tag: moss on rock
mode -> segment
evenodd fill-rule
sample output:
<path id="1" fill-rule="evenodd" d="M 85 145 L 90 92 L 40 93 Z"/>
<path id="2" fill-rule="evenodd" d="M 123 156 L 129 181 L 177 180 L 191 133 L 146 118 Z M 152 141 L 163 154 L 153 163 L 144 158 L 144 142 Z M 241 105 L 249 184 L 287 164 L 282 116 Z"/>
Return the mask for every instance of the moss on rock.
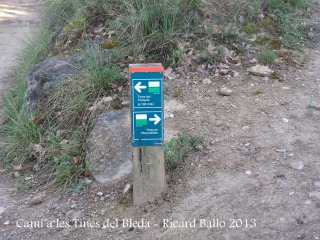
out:
<path id="1" fill-rule="evenodd" d="M 111 40 L 105 41 L 100 44 L 100 47 L 103 49 L 110 49 L 115 47 L 119 45 L 119 41 L 117 39 L 113 39 Z"/>
<path id="2" fill-rule="evenodd" d="M 75 46 L 79 43 L 82 35 L 85 30 L 86 26 L 86 19 L 83 15 L 73 19 L 68 22 L 57 37 L 56 38 L 52 48 L 51 55 L 56 56 L 54 55 L 62 54 L 63 56 L 68 55 L 73 52 L 72 49 Z"/>
<path id="3" fill-rule="evenodd" d="M 243 27 L 243 31 L 248 34 L 254 34 L 260 31 L 260 29 L 259 25 L 256 24 L 251 22 L 246 22 L 248 23 L 245 23 Z"/>

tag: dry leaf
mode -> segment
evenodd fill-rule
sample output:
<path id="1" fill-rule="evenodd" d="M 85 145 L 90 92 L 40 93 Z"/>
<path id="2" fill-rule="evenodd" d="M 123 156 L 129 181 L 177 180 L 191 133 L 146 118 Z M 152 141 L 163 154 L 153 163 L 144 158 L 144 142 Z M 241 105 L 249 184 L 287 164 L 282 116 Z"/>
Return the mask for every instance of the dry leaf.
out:
<path id="1" fill-rule="evenodd" d="M 59 137 L 65 134 L 66 132 L 66 130 L 57 130 L 56 135 L 58 137 Z"/>
<path id="2" fill-rule="evenodd" d="M 15 169 L 13 170 L 20 171 L 22 170 L 22 166 L 21 165 L 18 165 L 13 167 Z"/>
<path id="3" fill-rule="evenodd" d="M 106 97 L 103 97 L 102 99 L 103 103 L 105 103 L 111 101 L 112 101 L 112 97 L 110 96 Z"/>
<path id="4" fill-rule="evenodd" d="M 93 105 L 92 107 L 88 108 L 89 111 L 93 111 L 97 109 L 97 105 Z"/>
<path id="5" fill-rule="evenodd" d="M 221 69 L 229 69 L 230 67 L 228 65 L 221 63 L 217 66 Z"/>
<path id="6" fill-rule="evenodd" d="M 77 163 L 78 165 L 79 161 L 77 157 L 73 157 L 72 160 L 76 165 Z"/>
<path id="7" fill-rule="evenodd" d="M 61 141 L 60 144 L 62 145 L 66 145 L 69 141 L 65 139 Z"/>
<path id="8" fill-rule="evenodd" d="M 172 73 L 173 69 L 169 67 L 164 71 L 163 75 L 164 73 L 164 76 L 168 78 Z"/>

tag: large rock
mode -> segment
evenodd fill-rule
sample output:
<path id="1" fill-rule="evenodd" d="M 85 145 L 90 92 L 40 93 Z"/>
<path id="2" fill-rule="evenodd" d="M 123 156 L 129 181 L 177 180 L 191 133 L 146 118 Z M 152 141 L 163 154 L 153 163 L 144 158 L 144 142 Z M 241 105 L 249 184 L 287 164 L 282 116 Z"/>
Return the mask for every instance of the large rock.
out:
<path id="1" fill-rule="evenodd" d="M 124 109 L 116 111 L 104 113 L 98 118 L 94 128 L 87 139 L 85 148 L 86 152 L 86 159 L 90 172 L 99 183 L 107 183 L 115 180 L 119 180 L 132 172 L 132 158 L 130 137 L 131 133 L 130 126 L 130 113 L 128 109 Z"/>
<path id="2" fill-rule="evenodd" d="M 258 65 L 254 66 L 249 69 L 249 73 L 251 73 L 253 75 L 263 77 L 267 77 L 272 75 L 274 71 L 269 68 L 268 66 L 267 66 Z"/>
<path id="3" fill-rule="evenodd" d="M 78 73 L 81 66 L 81 61 L 77 54 L 73 56 L 63 59 L 50 58 L 35 66 L 29 74 L 26 80 L 27 89 L 24 101 L 24 105 L 31 109 L 33 108 L 35 103 L 38 98 L 44 91 L 53 87 L 62 81 L 67 79 L 72 76 Z"/>

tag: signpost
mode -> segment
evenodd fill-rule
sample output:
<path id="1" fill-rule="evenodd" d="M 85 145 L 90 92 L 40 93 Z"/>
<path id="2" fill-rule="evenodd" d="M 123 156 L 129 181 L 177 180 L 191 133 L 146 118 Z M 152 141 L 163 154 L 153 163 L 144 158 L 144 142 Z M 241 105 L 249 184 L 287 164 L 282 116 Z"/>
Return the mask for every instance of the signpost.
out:
<path id="1" fill-rule="evenodd" d="M 163 146 L 164 142 L 164 115 L 163 111 L 164 105 L 163 82 L 163 73 L 164 69 L 161 64 L 129 64 L 130 74 L 131 98 L 131 126 L 132 136 L 133 158 L 133 200 L 135 204 L 150 201 L 159 196 L 165 191 L 164 150 Z"/>

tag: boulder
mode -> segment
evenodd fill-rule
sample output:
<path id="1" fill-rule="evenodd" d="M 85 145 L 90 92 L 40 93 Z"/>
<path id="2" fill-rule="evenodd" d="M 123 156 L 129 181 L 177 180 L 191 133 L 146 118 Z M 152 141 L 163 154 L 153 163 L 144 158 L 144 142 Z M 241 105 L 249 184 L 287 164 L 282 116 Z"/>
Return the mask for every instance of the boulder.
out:
<path id="1" fill-rule="evenodd" d="M 36 65 L 28 75 L 26 80 L 26 84 L 27 88 L 24 101 L 24 105 L 31 109 L 33 108 L 35 103 L 39 96 L 47 90 L 53 87 L 59 83 L 78 73 L 81 66 L 81 61 L 79 55 L 74 55 L 74 56 L 61 59 L 50 58 Z"/>
<path id="2" fill-rule="evenodd" d="M 131 134 L 130 125 L 130 112 L 128 109 L 116 110 L 118 111 L 106 112 L 99 116 L 95 125 L 86 142 L 85 148 L 86 154 L 86 162 L 93 177 L 99 182 L 103 184 L 113 181 L 119 180 L 131 173 L 132 169 L 132 162 L 131 143 L 130 138 Z"/>
<path id="3" fill-rule="evenodd" d="M 251 73 L 253 75 L 262 77 L 266 77 L 270 76 L 275 72 L 268 67 L 268 66 L 257 65 L 255 66 L 254 66 L 249 69 L 249 73 Z"/>

